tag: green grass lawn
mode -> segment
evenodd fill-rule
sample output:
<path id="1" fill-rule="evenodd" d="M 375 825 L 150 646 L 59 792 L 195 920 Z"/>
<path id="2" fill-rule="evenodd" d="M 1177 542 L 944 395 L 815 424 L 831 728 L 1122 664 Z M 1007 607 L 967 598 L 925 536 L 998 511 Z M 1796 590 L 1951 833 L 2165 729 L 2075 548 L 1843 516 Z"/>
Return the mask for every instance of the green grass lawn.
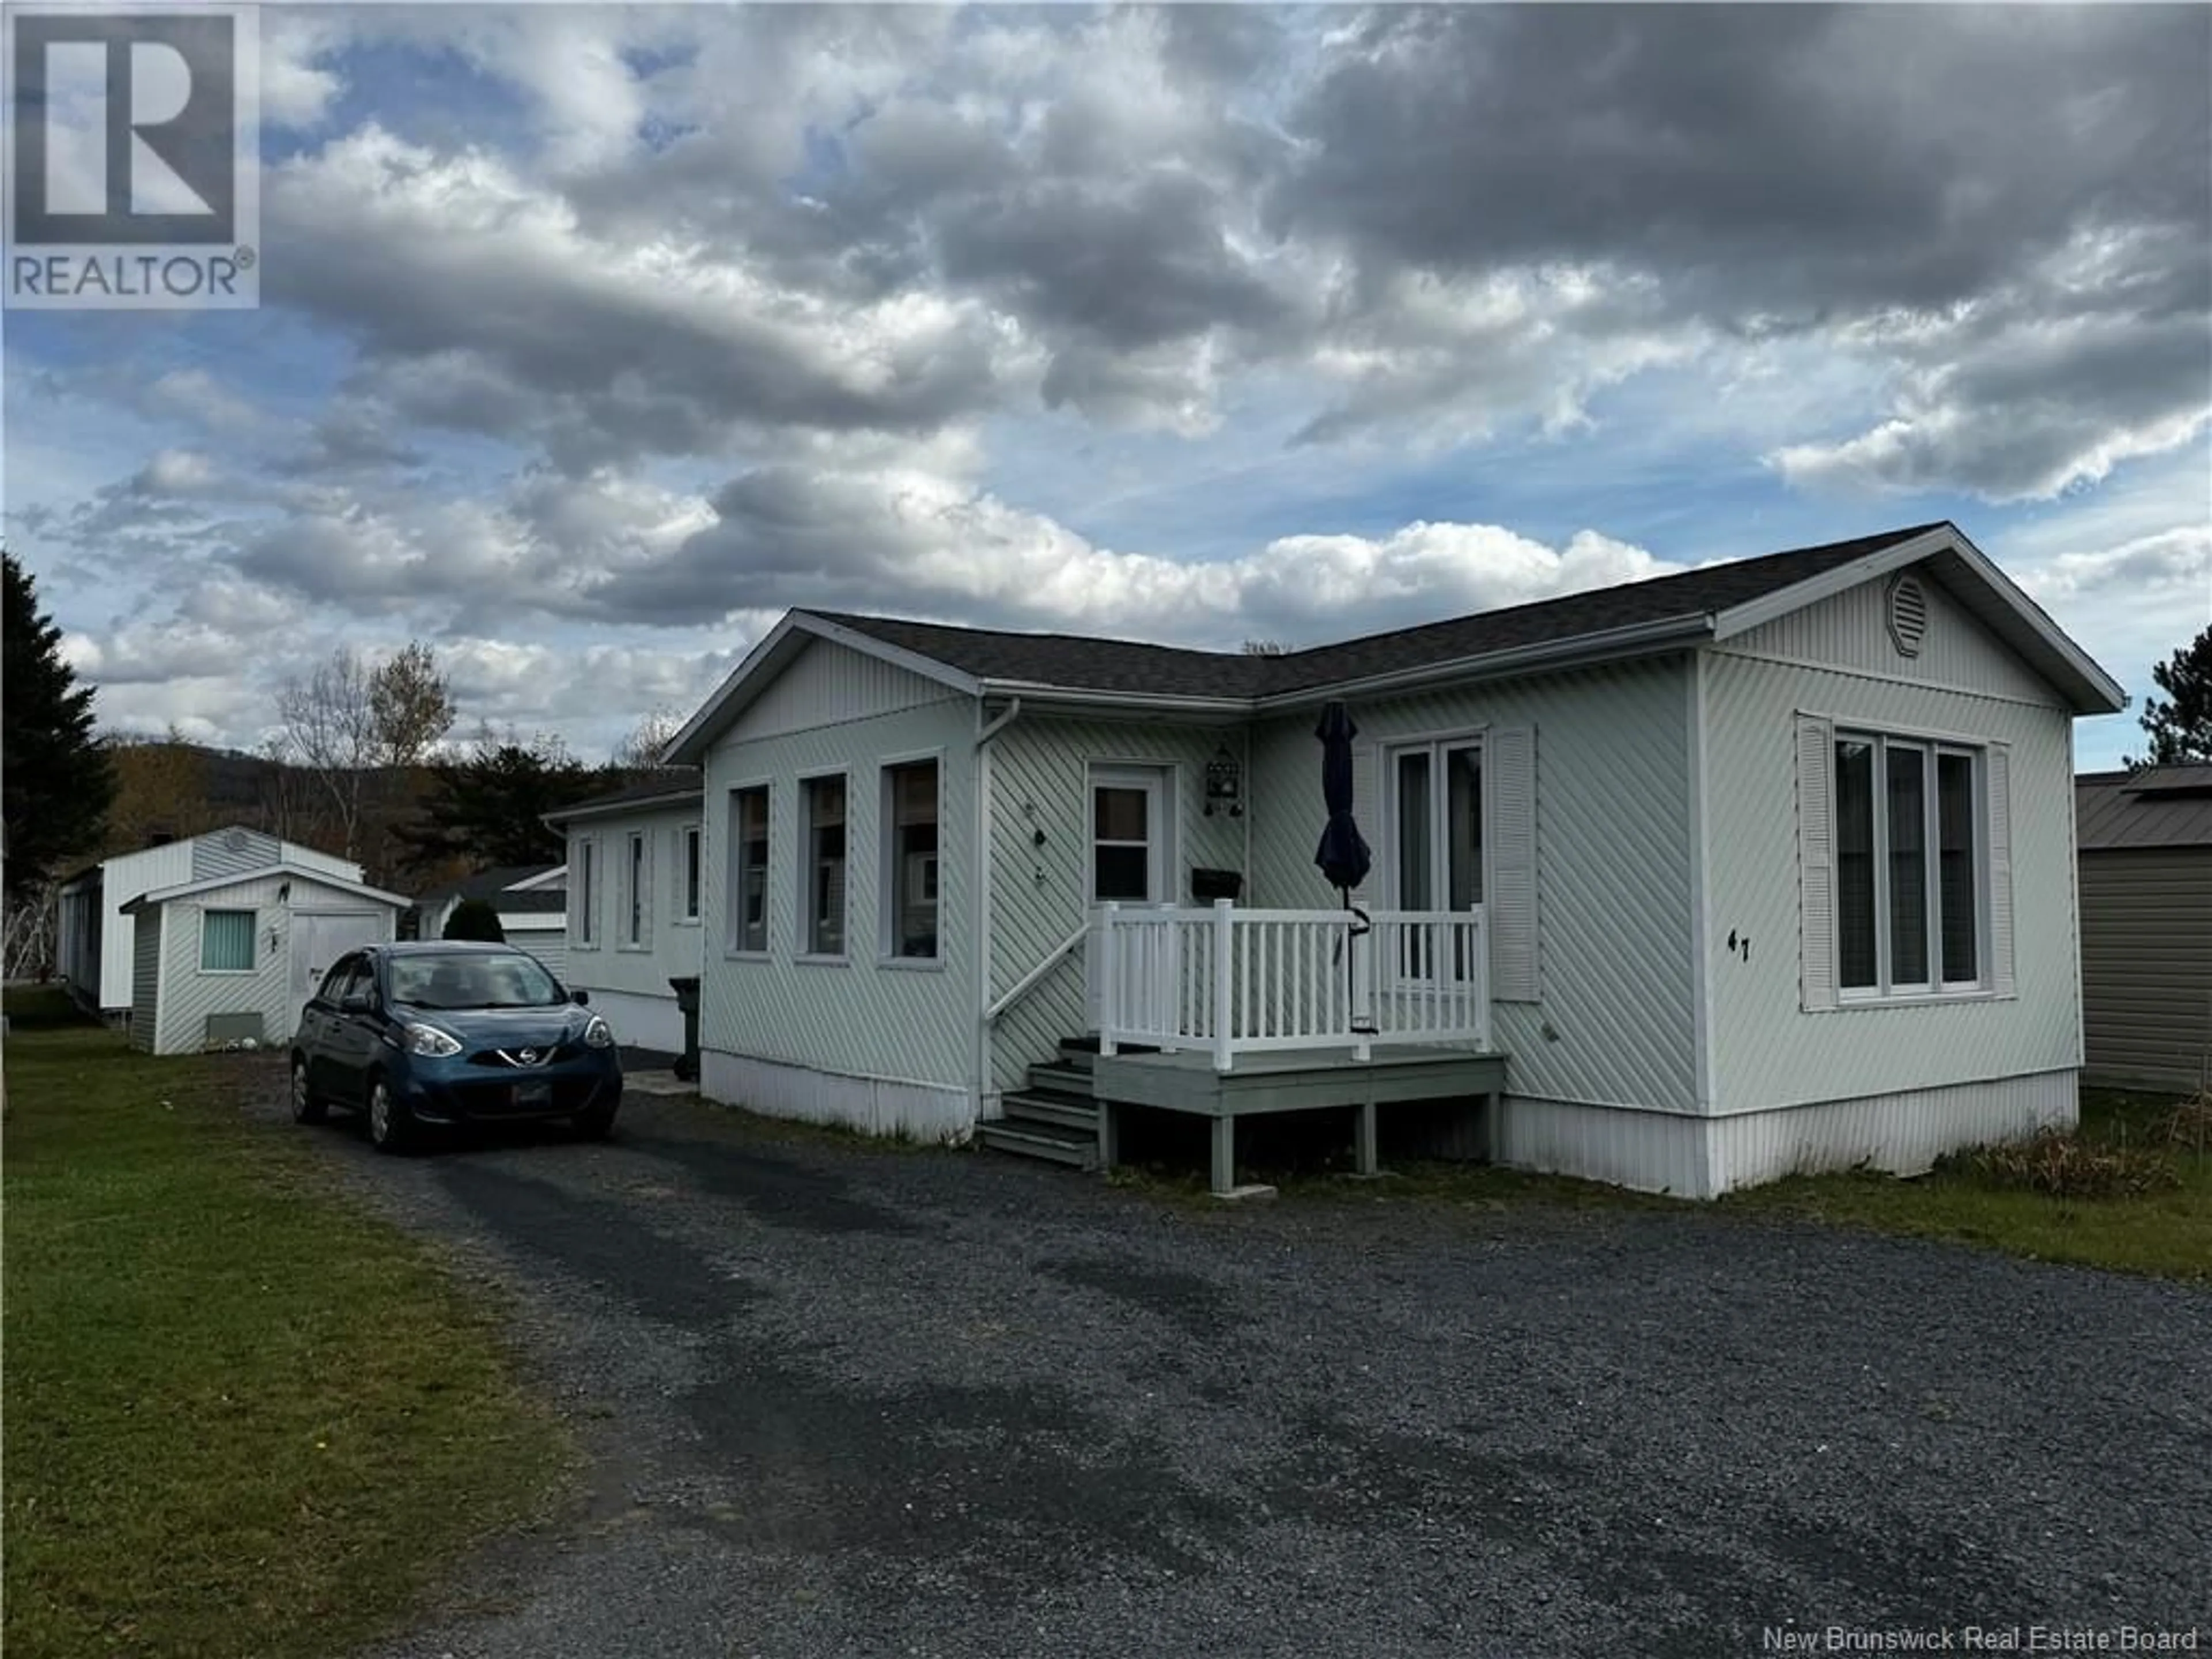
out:
<path id="1" fill-rule="evenodd" d="M 2131 1197 L 2067 1199 L 2002 1186 L 1970 1167 L 1952 1167 L 1910 1180 L 1869 1171 L 1796 1177 L 1729 1194 L 1705 1213 L 1751 1218 L 1781 1217 L 1976 1244 L 2033 1258 L 2212 1284 L 2212 1152 L 2170 1148 L 2156 1138 L 2157 1125 L 2177 1104 L 2175 1098 L 2084 1090 L 2080 1137 L 2092 1146 L 2157 1147 L 2179 1179 L 2172 1188 Z M 1274 1128 L 1273 1139 L 1240 1140 L 1241 1178 L 1274 1184 L 1286 1201 L 1368 1203 L 1421 1202 L 1486 1208 L 1536 1202 L 1556 1206 L 1685 1210 L 1680 1200 L 1630 1193 L 1602 1184 L 1468 1164 L 1386 1159 L 1392 1176 L 1374 1183 L 1347 1182 L 1349 1127 L 1315 1113 L 1304 1129 L 1297 1118 L 1253 1121 Z M 1170 1156 L 1144 1157 L 1115 1173 L 1115 1184 L 1168 1201 L 1219 1208 L 1208 1194 L 1203 1148 L 1196 1133 L 1182 1133 Z"/>
<path id="2" fill-rule="evenodd" d="M 118 1034 L 60 1021 L 43 994 L 9 994 L 4 1143 L 5 1481 L 4 1647 L 10 1659 L 99 1654 L 278 1656 L 336 1653 L 403 1614 L 436 1571 L 473 1540 L 544 1512 L 570 1455 L 564 1431 L 522 1391 L 490 1313 L 466 1298 L 421 1244 L 338 1195 L 303 1139 L 240 1119 L 238 1062 L 219 1057 L 155 1060 L 130 1053 Z"/>
<path id="3" fill-rule="evenodd" d="M 1983 1245 L 2031 1258 L 2212 1284 L 2212 1152 L 2167 1147 L 2154 1135 L 2157 1124 L 2178 1104 L 2174 1097 L 2083 1090 L 2080 1138 L 2096 1146 L 2157 1147 L 2171 1163 L 2179 1183 L 2166 1190 L 2128 1197 L 2068 1199 L 1995 1185 L 1969 1169 L 1950 1167 L 1908 1181 L 1869 1172 L 1796 1177 L 1721 1200 L 1723 1211 L 1782 1215 Z"/>

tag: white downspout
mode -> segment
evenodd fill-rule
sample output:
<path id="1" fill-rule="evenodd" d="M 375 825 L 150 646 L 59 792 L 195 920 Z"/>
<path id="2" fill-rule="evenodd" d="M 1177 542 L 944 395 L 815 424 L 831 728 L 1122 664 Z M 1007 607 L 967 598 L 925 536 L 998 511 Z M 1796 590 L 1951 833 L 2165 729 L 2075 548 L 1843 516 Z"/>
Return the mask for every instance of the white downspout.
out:
<path id="1" fill-rule="evenodd" d="M 994 1065 L 994 1046 L 988 1011 L 991 1000 L 993 884 L 993 794 L 990 743 L 1019 716 L 1023 704 L 1017 696 L 998 716 L 986 723 L 983 718 L 985 702 L 980 695 L 976 702 L 974 781 L 976 805 L 974 815 L 975 871 L 973 916 L 975 969 L 972 1014 L 975 1034 L 975 1098 L 979 1119 L 991 1098 Z"/>

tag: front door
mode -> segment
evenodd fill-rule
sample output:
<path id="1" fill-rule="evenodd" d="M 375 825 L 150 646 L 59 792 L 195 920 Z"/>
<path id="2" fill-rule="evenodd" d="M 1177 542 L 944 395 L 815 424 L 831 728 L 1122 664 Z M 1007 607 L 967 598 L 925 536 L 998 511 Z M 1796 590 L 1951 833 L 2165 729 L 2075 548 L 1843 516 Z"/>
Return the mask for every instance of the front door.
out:
<path id="1" fill-rule="evenodd" d="M 1174 902 L 1170 844 L 1173 774 L 1164 768 L 1101 765 L 1091 768 L 1087 785 L 1085 887 L 1087 913 L 1110 901 L 1128 908 Z M 1103 1010 L 1103 984 L 1094 931 L 1086 947 L 1085 964 L 1089 1027 L 1098 1030 Z M 1176 975 L 1170 966 L 1148 990 L 1162 997 L 1172 997 Z"/>
<path id="2" fill-rule="evenodd" d="M 1090 773 L 1088 896 L 1091 906 L 1114 900 L 1126 905 L 1170 903 L 1175 898 L 1170 876 L 1170 774 L 1164 768 L 1099 765 Z"/>
<path id="3" fill-rule="evenodd" d="M 295 913 L 292 919 L 290 939 L 290 996 L 289 1034 L 299 1029 L 301 1013 L 331 965 L 349 951 L 389 937 L 385 916 L 373 912 Z"/>

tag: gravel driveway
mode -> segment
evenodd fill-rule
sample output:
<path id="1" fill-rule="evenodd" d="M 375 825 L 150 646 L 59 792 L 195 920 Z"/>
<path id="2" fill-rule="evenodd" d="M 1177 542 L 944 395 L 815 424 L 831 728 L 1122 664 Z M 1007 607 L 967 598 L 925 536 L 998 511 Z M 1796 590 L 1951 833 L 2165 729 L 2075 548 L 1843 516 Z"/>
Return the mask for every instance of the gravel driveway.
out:
<path id="1" fill-rule="evenodd" d="M 305 1132 L 377 1203 L 515 1292 L 526 1347 L 592 1453 L 589 1498 L 559 1526 L 469 1563 L 431 1626 L 378 1651 L 391 1659 L 712 1655 L 1753 1655 L 1766 1627 L 2197 1626 L 2212 1650 L 2212 1297 L 2175 1287 L 1929 1246 L 1701 1214 L 1315 1201 L 1194 1212 L 1056 1170 L 968 1153 L 902 1152 L 777 1129 L 685 1100 L 633 1100 L 615 1143 L 586 1146 L 548 1132 L 404 1160 L 381 1159 L 344 1127 Z"/>

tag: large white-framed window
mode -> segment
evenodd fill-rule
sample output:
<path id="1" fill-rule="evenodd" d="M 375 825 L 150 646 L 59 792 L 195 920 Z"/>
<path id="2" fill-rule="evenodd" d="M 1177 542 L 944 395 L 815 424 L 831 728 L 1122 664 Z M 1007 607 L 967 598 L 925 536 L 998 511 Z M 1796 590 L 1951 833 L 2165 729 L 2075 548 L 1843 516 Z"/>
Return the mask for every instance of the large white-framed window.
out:
<path id="1" fill-rule="evenodd" d="M 770 787 L 759 784 L 731 790 L 728 805 L 728 932 L 726 949 L 729 954 L 765 954 L 769 949 L 767 904 L 770 827 Z"/>
<path id="2" fill-rule="evenodd" d="M 629 831 L 625 838 L 622 884 L 623 911 L 621 941 L 623 949 L 641 950 L 650 947 L 651 850 L 648 831 Z"/>
<path id="3" fill-rule="evenodd" d="M 939 956 L 939 763 L 931 758 L 887 765 L 882 769 L 881 811 L 883 858 L 880 951 L 887 961 L 933 961 Z"/>
<path id="4" fill-rule="evenodd" d="M 1984 840 L 1986 757 L 1979 747 L 1941 739 L 1837 728 L 1832 746 L 1835 884 L 1834 945 L 1837 994 L 1847 1002 L 1978 992 L 1988 987 L 1990 859 Z"/>
<path id="5" fill-rule="evenodd" d="M 251 909 L 210 909 L 202 911 L 200 969 L 206 973 L 251 973 L 256 966 L 257 912 Z"/>
<path id="6" fill-rule="evenodd" d="M 693 824 L 684 826 L 678 831 L 681 854 L 677 897 L 677 921 L 694 925 L 701 920 L 702 826 Z"/>
<path id="7" fill-rule="evenodd" d="M 1481 909 L 1486 890 L 1483 743 L 1479 734 L 1390 745 L 1383 753 L 1389 854 L 1386 887 L 1390 908 L 1467 914 Z M 1423 981 L 1433 976 L 1423 936 L 1410 930 L 1404 934 L 1398 971 L 1403 978 Z M 1454 963 L 1454 977 L 1464 977 L 1472 965 L 1463 960 Z"/>
<path id="8" fill-rule="evenodd" d="M 803 953 L 807 957 L 842 960 L 846 953 L 848 887 L 847 874 L 848 789 L 844 772 L 806 777 L 800 781 L 799 801 L 802 857 L 799 869 Z"/>
<path id="9" fill-rule="evenodd" d="M 574 840 L 571 861 L 574 907 L 573 943 L 577 948 L 594 949 L 599 942 L 596 931 L 598 875 L 595 839 L 581 836 Z"/>

